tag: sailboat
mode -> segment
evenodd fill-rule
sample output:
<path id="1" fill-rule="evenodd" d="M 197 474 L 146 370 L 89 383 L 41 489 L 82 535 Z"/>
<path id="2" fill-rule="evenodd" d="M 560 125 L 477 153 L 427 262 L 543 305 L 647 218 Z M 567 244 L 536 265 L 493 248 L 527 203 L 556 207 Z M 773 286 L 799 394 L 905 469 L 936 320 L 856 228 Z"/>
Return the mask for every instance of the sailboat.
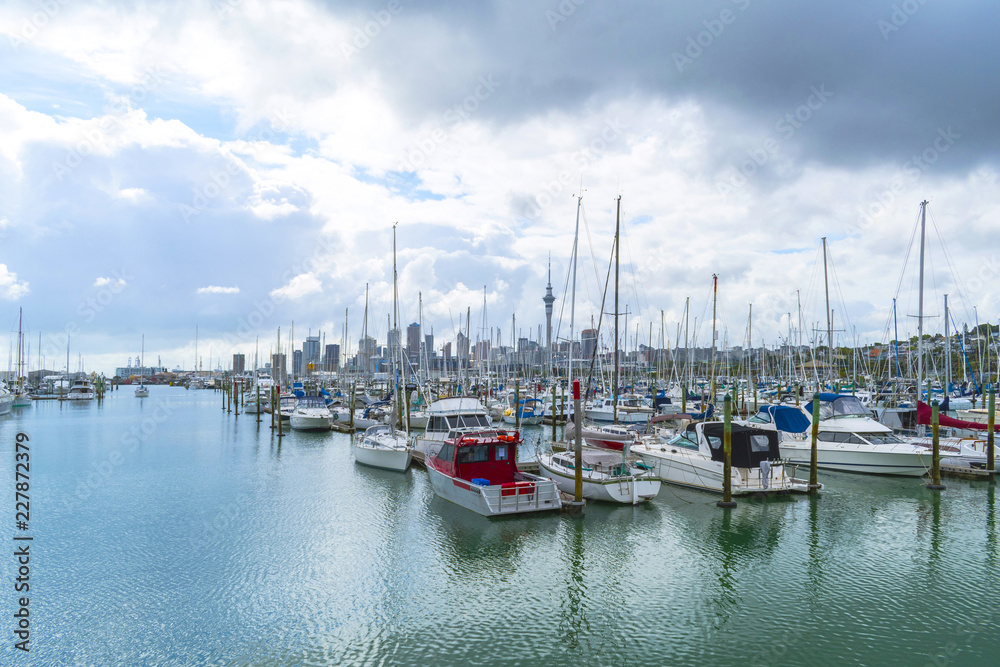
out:
<path id="1" fill-rule="evenodd" d="M 395 385 L 393 393 L 394 407 L 390 416 L 390 423 L 371 426 L 363 432 L 354 435 L 351 446 L 355 461 L 363 465 L 402 472 L 406 471 L 412 460 L 412 448 L 410 444 L 408 434 L 396 431 L 395 426 L 397 415 L 400 408 L 397 365 L 397 354 L 401 357 L 402 347 L 397 335 L 395 348 L 391 352 L 391 371 Z M 397 328 L 398 294 L 398 281 L 396 267 L 396 244 L 394 223 L 393 228 L 393 287 L 394 291 L 393 312 L 393 331 Z M 402 369 L 402 359 L 399 358 L 399 369 Z"/>
<path id="2" fill-rule="evenodd" d="M 627 443 L 623 442 L 618 446 L 620 453 L 595 449 L 586 449 L 581 453 L 582 476 L 582 496 L 588 499 L 629 504 L 635 504 L 652 499 L 659 493 L 661 481 L 647 464 L 630 462 Z M 565 452 L 552 452 L 539 454 L 539 470 L 541 475 L 553 481 L 562 492 L 574 494 L 576 479 L 576 457 L 569 446 Z M 618 395 L 617 285 L 618 275 L 617 269 L 620 220 L 620 195 L 617 201 L 615 240 L 616 281 L 615 304 L 615 365 L 613 375 L 612 418 L 616 423 Z M 575 238 L 573 259 L 574 273 L 573 291 L 575 296 L 575 277 L 577 242 Z M 578 232 L 581 195 L 578 199 L 577 218 L 577 240 Z M 571 320 L 570 329 L 572 338 L 574 310 L 571 306 Z M 601 431 L 601 427 L 590 427 L 591 432 Z M 572 359 L 570 365 L 570 380 L 572 383 Z M 581 420 L 580 428 L 586 428 Z"/>
<path id="3" fill-rule="evenodd" d="M 22 330 L 22 320 L 23 312 L 19 307 L 19 327 L 18 332 L 17 367 L 17 384 L 15 389 L 13 402 L 11 408 L 18 408 L 30 406 L 30 401 L 25 390 L 25 368 L 26 359 L 24 337 Z"/>
<path id="4" fill-rule="evenodd" d="M 144 384 L 144 333 L 142 336 L 140 362 L 140 382 L 134 393 L 135 397 L 144 398 L 149 396 L 149 390 Z"/>

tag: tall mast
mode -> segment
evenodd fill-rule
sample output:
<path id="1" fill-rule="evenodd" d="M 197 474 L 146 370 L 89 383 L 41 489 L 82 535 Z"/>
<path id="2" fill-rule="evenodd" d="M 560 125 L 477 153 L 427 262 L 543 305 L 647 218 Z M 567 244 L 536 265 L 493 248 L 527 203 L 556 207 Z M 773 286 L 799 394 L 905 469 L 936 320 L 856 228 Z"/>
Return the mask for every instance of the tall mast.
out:
<path id="1" fill-rule="evenodd" d="M 620 204 L 621 196 L 619 195 L 617 199 L 615 237 L 614 243 L 615 259 L 615 282 L 614 305 L 614 350 L 613 357 L 614 361 L 612 386 L 613 402 L 613 423 L 617 423 L 618 388 L 619 384 L 619 341 L 618 318 L 619 294 L 619 244 L 620 222 Z"/>
<path id="2" fill-rule="evenodd" d="M 920 203 L 921 214 L 920 231 L 919 280 L 918 295 L 919 293 L 918 314 L 918 371 L 916 401 L 920 399 L 923 380 L 923 326 L 924 282 L 925 234 L 926 206 L 929 201 L 925 200 Z M 930 397 L 928 394 L 928 402 Z"/>
<path id="3" fill-rule="evenodd" d="M 713 274 L 713 322 L 712 329 L 711 354 L 710 401 L 714 402 L 716 398 L 716 329 L 717 297 L 717 274 Z"/>
<path id="4" fill-rule="evenodd" d="M 573 354 L 575 315 L 575 294 L 577 271 L 578 244 L 579 234 L 580 211 L 582 203 L 582 191 L 577 197 L 577 207 L 575 229 L 572 256 L 572 270 L 571 303 L 569 335 L 568 378 L 569 387 L 572 387 L 573 377 Z M 574 415 L 574 421 L 581 419 L 579 415 Z"/>
<path id="5" fill-rule="evenodd" d="M 832 325 L 829 298 L 829 287 L 827 267 L 827 256 L 826 237 L 822 238 L 824 269 L 825 299 L 826 308 L 828 355 L 828 371 L 830 375 L 828 379 L 832 378 L 833 370 L 833 352 Z"/>

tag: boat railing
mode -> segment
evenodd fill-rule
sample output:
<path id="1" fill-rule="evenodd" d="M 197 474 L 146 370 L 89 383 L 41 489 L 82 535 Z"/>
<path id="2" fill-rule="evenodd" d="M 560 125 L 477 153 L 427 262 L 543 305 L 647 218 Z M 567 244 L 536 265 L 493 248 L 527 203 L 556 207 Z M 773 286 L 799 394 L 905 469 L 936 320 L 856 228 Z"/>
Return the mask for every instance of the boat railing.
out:
<path id="1" fill-rule="evenodd" d="M 551 480 L 522 473 L 515 473 L 513 484 L 503 485 L 479 486 L 478 488 L 492 514 L 500 514 L 513 513 L 534 509 L 554 508 L 559 506 L 560 501 L 557 487 Z"/>

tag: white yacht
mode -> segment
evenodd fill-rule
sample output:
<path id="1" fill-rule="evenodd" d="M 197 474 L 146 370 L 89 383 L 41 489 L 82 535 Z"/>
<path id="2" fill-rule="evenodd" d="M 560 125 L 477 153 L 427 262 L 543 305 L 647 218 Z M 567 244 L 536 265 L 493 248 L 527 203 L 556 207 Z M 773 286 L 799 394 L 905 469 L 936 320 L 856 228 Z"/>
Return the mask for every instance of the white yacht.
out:
<path id="1" fill-rule="evenodd" d="M 585 417 L 595 422 L 609 422 L 629 424 L 638 423 L 646 423 L 654 414 L 653 408 L 647 405 L 641 397 L 634 395 L 623 395 L 618 398 L 616 408 L 614 398 L 605 398 L 589 402 L 584 409 Z"/>
<path id="2" fill-rule="evenodd" d="M 407 435 L 403 432 L 394 430 L 390 425 L 376 425 L 354 435 L 351 446 L 355 462 L 373 467 L 403 472 L 407 471 L 412 459 L 412 450 Z"/>
<path id="3" fill-rule="evenodd" d="M 723 493 L 724 471 L 724 424 L 720 422 L 701 422 L 688 425 L 687 429 L 672 438 L 644 437 L 631 447 L 631 453 L 652 467 L 660 479 L 667 483 L 719 493 Z M 777 434 L 733 424 L 731 434 L 731 491 L 734 496 L 749 494 L 803 492 L 808 490 L 807 481 L 793 478 L 786 470 L 779 447 Z"/>
<path id="4" fill-rule="evenodd" d="M 322 396 L 303 396 L 296 399 L 294 409 L 289 417 L 290 425 L 293 430 L 306 431 L 329 431 L 332 427 L 333 417 Z"/>
<path id="5" fill-rule="evenodd" d="M 10 413 L 15 399 L 14 393 L 10 391 L 5 381 L 0 380 L 0 415 L 4 415 Z"/>
<path id="6" fill-rule="evenodd" d="M 75 380 L 69 391 L 65 396 L 65 400 L 90 400 L 94 399 L 96 394 L 94 388 L 89 379 L 84 378 Z"/>
<path id="7" fill-rule="evenodd" d="M 931 466 L 931 457 L 927 449 L 907 441 L 893 433 L 891 429 L 875 420 L 871 412 L 854 396 L 818 392 L 812 399 L 820 402 L 820 419 L 817 446 L 817 468 L 860 473 L 918 477 L 924 475 Z M 781 455 L 794 465 L 809 467 L 811 455 L 811 402 L 804 407 L 770 405 L 762 407 L 756 414 L 744 422 L 747 426 L 773 431 L 779 434 Z"/>

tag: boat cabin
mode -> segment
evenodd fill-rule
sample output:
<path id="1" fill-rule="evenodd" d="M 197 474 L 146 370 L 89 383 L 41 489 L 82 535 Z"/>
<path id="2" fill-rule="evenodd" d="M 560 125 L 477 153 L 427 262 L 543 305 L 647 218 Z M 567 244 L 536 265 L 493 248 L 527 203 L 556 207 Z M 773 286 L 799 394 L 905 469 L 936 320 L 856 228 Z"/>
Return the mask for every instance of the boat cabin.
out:
<path id="1" fill-rule="evenodd" d="M 517 482 L 515 475 L 519 472 L 516 463 L 517 444 L 522 441 L 518 433 L 500 430 L 489 433 L 482 432 L 471 435 L 462 434 L 457 437 L 445 440 L 442 446 L 432 454 L 430 462 L 436 470 L 450 477 L 457 478 L 484 486 L 503 485 Z"/>
<path id="2" fill-rule="evenodd" d="M 774 431 L 747 427 L 734 424 L 731 427 L 731 465 L 735 468 L 759 468 L 762 461 L 781 461 L 778 434 Z M 712 461 L 724 462 L 724 424 L 720 422 L 691 424 L 687 430 L 687 439 L 697 440 L 697 427 L 702 428 L 701 433 L 709 448 Z"/>

